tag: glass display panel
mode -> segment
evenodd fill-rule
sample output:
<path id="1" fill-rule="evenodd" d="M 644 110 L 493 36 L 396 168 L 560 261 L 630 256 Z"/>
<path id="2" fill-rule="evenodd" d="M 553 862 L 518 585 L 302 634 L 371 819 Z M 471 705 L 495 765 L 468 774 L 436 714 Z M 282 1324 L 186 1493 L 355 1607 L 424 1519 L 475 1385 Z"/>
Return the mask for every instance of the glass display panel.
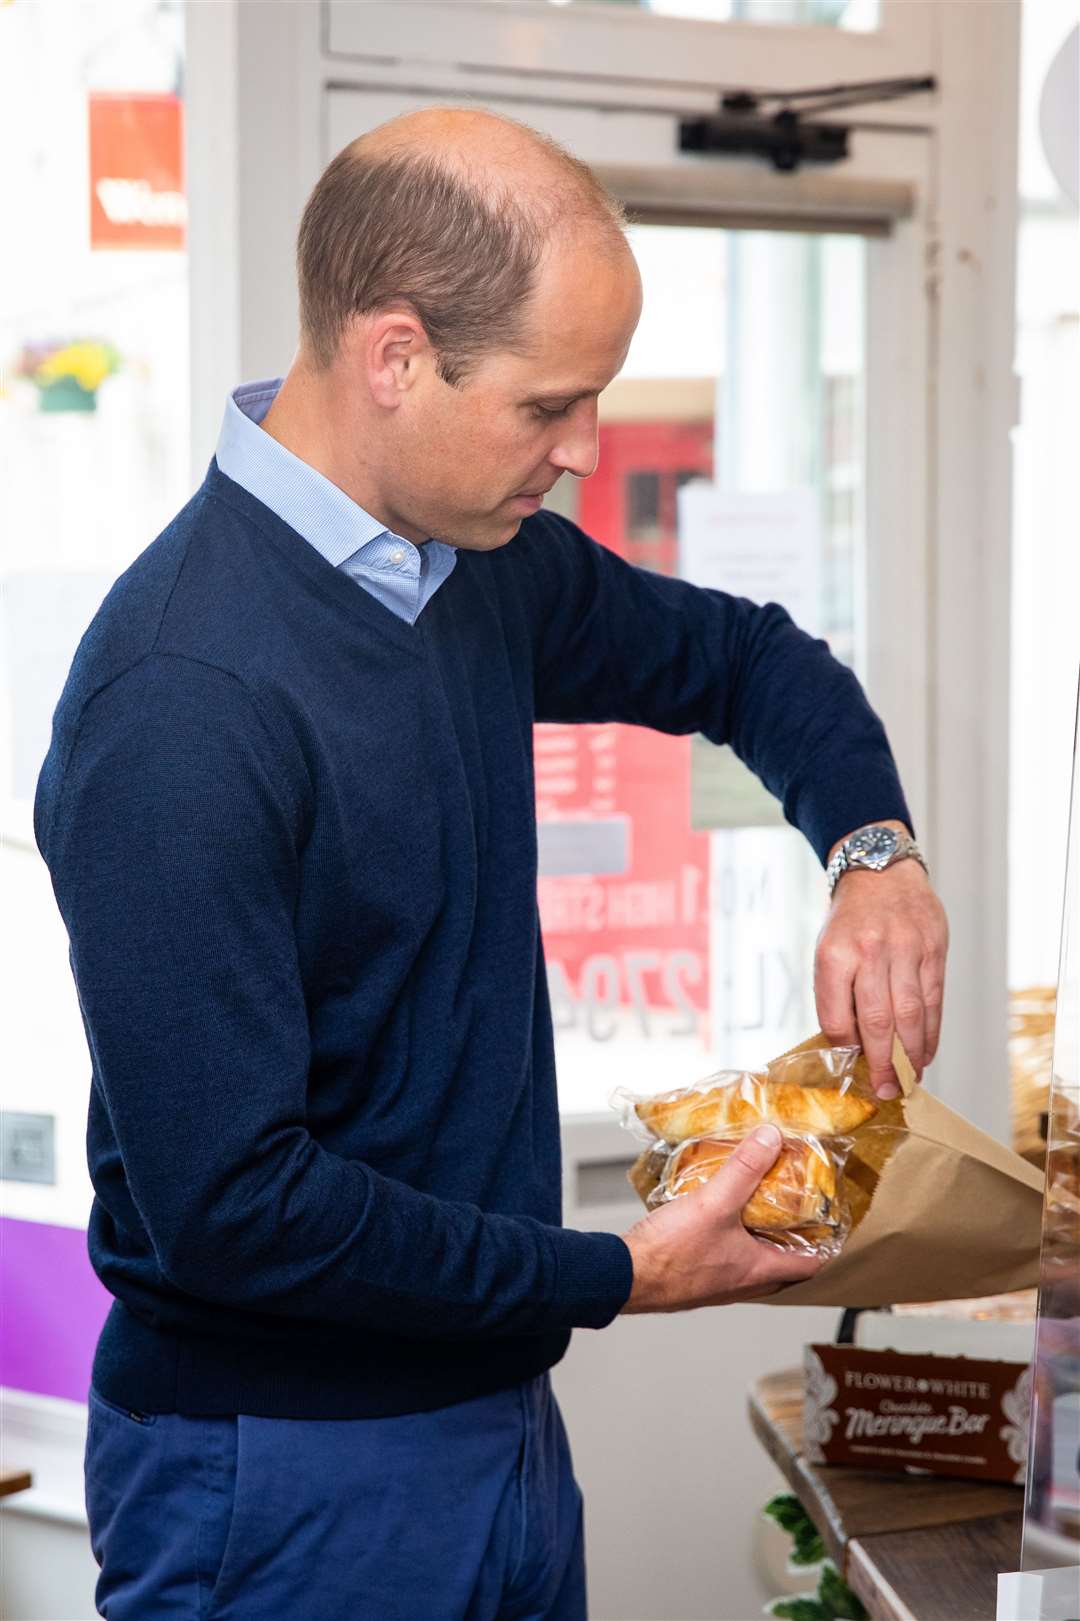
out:
<path id="1" fill-rule="evenodd" d="M 828 639 L 837 657 L 862 670 L 865 471 L 865 244 L 861 238 L 638 223 L 629 234 L 644 282 L 644 312 L 623 371 L 600 399 L 600 464 L 588 480 L 561 479 L 547 501 L 634 564 L 762 601 L 779 600 L 805 628 Z M 601 1111 L 617 1083 L 648 1090 L 691 1081 L 717 1067 L 761 1063 L 815 1028 L 811 962 L 827 903 L 821 868 L 802 835 L 785 824 L 779 805 L 731 752 L 699 737 L 671 737 L 641 728 L 610 725 L 537 727 L 535 750 L 541 858 L 539 888 L 564 1113 Z"/>
<path id="2" fill-rule="evenodd" d="M 1038 1319 L 1033 1374 L 1028 1476 L 1025 1499 L 1022 1569 L 1037 1570 L 1080 1564 L 1080 753 L 1074 738 L 1071 808 L 1052 1071 L 1047 1128 L 1047 1163 Z"/>
<path id="3" fill-rule="evenodd" d="M 1019 422 L 1013 433 L 1012 571 L 1009 584 L 1010 642 L 1008 968 L 1018 1060 L 1013 1067 L 1015 1146 L 1023 1153 L 1045 1152 L 1038 1121 L 1046 1112 L 1068 826 L 1073 689 L 1080 658 L 1080 548 L 1076 543 L 1076 514 L 1080 506 L 1080 463 L 1075 455 L 1076 424 L 1080 417 L 1080 237 L 1075 206 L 1060 188 L 1043 152 L 1040 107 L 1046 78 L 1080 12 L 1073 3 L 1022 6 L 1015 368 L 1019 378 Z M 1032 882 L 1029 851 L 1039 849 L 1039 882 Z"/>

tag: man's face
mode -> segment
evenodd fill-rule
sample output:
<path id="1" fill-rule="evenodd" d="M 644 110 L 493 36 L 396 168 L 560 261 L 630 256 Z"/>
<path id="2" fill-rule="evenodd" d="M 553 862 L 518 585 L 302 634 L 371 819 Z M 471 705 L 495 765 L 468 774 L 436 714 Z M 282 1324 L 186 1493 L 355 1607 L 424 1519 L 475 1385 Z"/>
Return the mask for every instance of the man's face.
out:
<path id="1" fill-rule="evenodd" d="M 523 518 L 540 508 L 542 496 L 564 472 L 586 478 L 595 468 L 597 457 L 597 396 L 622 367 L 641 312 L 641 282 L 629 248 L 612 255 L 569 249 L 552 254 L 541 270 L 527 325 L 528 357 L 503 351 L 486 356 L 459 388 L 441 380 L 428 356 L 395 422 L 396 453 L 391 498 L 405 537 L 418 540 L 434 537 L 468 549 L 488 550 L 503 546 L 514 536 Z"/>

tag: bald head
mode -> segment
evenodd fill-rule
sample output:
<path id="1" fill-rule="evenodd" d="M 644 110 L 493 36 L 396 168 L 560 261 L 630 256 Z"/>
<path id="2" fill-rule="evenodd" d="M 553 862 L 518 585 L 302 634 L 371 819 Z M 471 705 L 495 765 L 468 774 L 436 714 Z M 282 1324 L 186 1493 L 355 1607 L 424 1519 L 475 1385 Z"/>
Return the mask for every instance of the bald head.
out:
<path id="1" fill-rule="evenodd" d="M 475 161 L 498 163 L 524 162 L 546 150 L 557 156 L 562 153 L 536 131 L 518 121 L 481 109 L 450 105 L 436 105 L 418 109 L 389 120 L 351 143 L 353 152 L 436 151 L 448 163 Z"/>
<path id="2" fill-rule="evenodd" d="M 394 118 L 354 141 L 347 150 L 359 157 L 385 155 L 428 157 L 482 194 L 510 193 L 569 216 L 577 209 L 595 214 L 598 222 L 621 223 L 621 211 L 596 180 L 589 168 L 548 136 L 516 120 L 481 109 L 452 106 L 430 106 Z"/>
<path id="3" fill-rule="evenodd" d="M 527 316 L 541 266 L 552 254 L 589 249 L 604 256 L 627 254 L 622 210 L 585 165 L 547 137 L 511 119 L 477 109 L 435 105 L 395 118 L 351 142 L 329 165 L 310 196 L 301 224 L 298 247 L 302 342 L 309 359 L 318 367 L 330 365 L 349 321 L 382 308 L 407 307 L 419 317 L 438 356 L 443 380 L 459 384 L 482 355 L 498 348 L 528 353 Z"/>

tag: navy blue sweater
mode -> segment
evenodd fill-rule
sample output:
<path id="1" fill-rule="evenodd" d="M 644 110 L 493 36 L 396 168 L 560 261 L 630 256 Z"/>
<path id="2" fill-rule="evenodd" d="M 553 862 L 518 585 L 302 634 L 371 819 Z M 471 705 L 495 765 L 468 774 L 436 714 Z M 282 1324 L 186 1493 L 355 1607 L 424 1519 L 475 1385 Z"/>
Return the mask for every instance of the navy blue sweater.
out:
<path id="1" fill-rule="evenodd" d="M 35 807 L 36 834 L 67 929 L 92 1066 L 87 1150 L 95 1194 L 88 1236 L 91 1263 L 116 1300 L 99 1342 L 93 1379 L 106 1398 L 141 1410 L 336 1418 L 428 1410 L 515 1383 L 557 1362 L 573 1328 L 605 1326 L 628 1298 L 633 1268 L 621 1238 L 563 1229 L 553 1040 L 537 911 L 532 722 L 619 720 L 733 743 L 820 853 L 861 822 L 908 815 L 884 734 L 852 676 L 776 606 L 763 607 L 632 568 L 558 516 L 536 514 L 505 549 L 461 553 L 455 571 L 413 627 L 399 620 L 212 464 L 204 487 L 115 584 L 80 645 L 58 707 Z"/>

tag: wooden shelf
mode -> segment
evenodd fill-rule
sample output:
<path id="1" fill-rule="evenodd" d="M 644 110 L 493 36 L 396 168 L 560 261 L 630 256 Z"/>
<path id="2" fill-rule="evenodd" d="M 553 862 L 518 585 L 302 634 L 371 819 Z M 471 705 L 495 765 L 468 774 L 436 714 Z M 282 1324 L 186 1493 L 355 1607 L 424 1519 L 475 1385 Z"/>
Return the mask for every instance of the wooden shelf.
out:
<path id="1" fill-rule="evenodd" d="M 752 1427 L 817 1527 L 837 1567 L 876 1621 L 994 1621 L 998 1571 L 1019 1569 L 1023 1490 L 1016 1486 L 809 1464 L 802 1452 L 803 1373 L 798 1369 L 760 1378 L 751 1390 L 749 1404 Z"/>

